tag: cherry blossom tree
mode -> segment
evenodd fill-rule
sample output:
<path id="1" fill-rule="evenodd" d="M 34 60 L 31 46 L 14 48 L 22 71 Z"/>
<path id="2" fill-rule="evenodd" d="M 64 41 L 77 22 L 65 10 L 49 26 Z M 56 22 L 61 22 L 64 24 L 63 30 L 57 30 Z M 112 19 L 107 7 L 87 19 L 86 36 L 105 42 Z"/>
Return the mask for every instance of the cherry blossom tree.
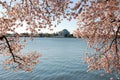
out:
<path id="1" fill-rule="evenodd" d="M 7 69 L 13 69 L 17 70 L 22 69 L 20 70 L 30 71 L 33 69 L 34 65 L 38 63 L 39 62 L 39 58 L 41 55 L 36 52 L 31 52 L 24 54 L 21 53 L 21 49 L 23 49 L 25 45 L 25 39 L 24 39 L 22 44 L 19 38 L 19 33 L 15 31 L 16 28 L 23 27 L 25 22 L 26 26 L 26 31 L 30 31 L 31 33 L 38 34 L 38 31 L 42 28 L 46 28 L 51 29 L 53 25 L 54 26 L 55 26 L 60 23 L 63 18 L 70 20 L 73 18 L 77 19 L 78 29 L 74 32 L 74 36 L 79 37 L 86 40 L 87 41 L 90 48 L 94 48 L 96 52 L 95 54 L 91 54 L 91 55 L 87 53 L 86 62 L 87 60 L 89 70 L 99 70 L 103 69 L 108 73 L 112 73 L 113 71 L 117 72 L 118 75 L 120 75 L 120 1 L 118 0 L 81 0 L 77 2 L 73 8 L 70 8 L 69 4 L 72 3 L 70 0 L 12 0 L 8 1 L 4 0 L 0 0 L 0 6 L 2 9 L 0 12 L 0 53 L 3 55 L 7 56 L 7 60 L 3 61 L 3 66 Z M 11 32 L 15 34 L 15 37 L 6 37 L 7 32 Z M 54 25 L 53 22 L 57 22 Z"/>
<path id="2" fill-rule="evenodd" d="M 26 27 L 26 31 L 30 31 L 31 33 L 38 34 L 38 31 L 42 30 L 40 29 L 42 28 L 46 28 L 51 29 L 51 26 L 55 26 L 61 22 L 62 18 L 71 19 L 71 17 L 66 16 L 69 15 L 70 15 L 69 8 L 70 10 L 69 4 L 72 3 L 71 1 L 67 0 L 6 0 L 0 0 L 0 8 L 3 10 L 0 10 L 0 53 L 3 55 L 7 56 L 7 59 L 3 61 L 3 65 L 5 69 L 10 69 L 19 70 L 19 69 L 27 71 L 32 71 L 33 68 L 35 64 L 36 64 L 39 62 L 39 58 L 41 55 L 36 52 L 32 52 L 26 53 L 25 54 L 21 53 L 21 49 L 23 49 L 25 45 L 25 38 L 23 41 L 19 39 L 19 34 L 20 33 L 16 32 L 16 28 L 22 27 Z M 16 35 L 13 37 L 6 37 L 6 36 L 8 32 L 14 33 Z M 53 24 L 53 21 L 57 22 Z M 23 25 L 26 24 L 26 26 Z"/>
<path id="3" fill-rule="evenodd" d="M 99 70 L 104 69 L 106 73 L 110 73 L 115 72 L 120 76 L 120 1 L 118 0 L 84 0 L 81 2 L 77 3 L 77 4 L 73 9 L 73 10 L 77 11 L 73 13 L 76 14 L 77 14 L 77 23 L 79 27 L 78 28 L 74 33 L 74 36 L 79 37 L 87 41 L 90 48 L 94 48 L 94 49 L 96 52 L 92 54 L 88 53 L 87 54 L 86 60 L 87 60 L 89 70 L 87 71 L 95 70 Z"/>

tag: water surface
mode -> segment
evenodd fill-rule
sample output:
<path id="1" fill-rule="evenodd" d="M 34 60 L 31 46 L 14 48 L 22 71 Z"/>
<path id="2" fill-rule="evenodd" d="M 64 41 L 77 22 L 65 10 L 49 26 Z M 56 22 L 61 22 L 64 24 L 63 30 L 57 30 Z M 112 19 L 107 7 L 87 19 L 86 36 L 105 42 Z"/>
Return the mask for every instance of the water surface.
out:
<path id="1" fill-rule="evenodd" d="M 101 76 L 101 75 L 103 72 L 104 71 L 99 71 L 87 72 L 87 64 L 84 64 L 83 61 L 83 57 L 85 57 L 85 53 L 86 51 L 93 52 L 93 50 L 91 49 L 87 49 L 87 45 L 86 42 L 80 39 L 70 38 L 36 38 L 32 41 L 28 40 L 25 49 L 24 48 L 23 52 L 33 51 L 37 50 L 36 51 L 42 54 L 42 57 L 40 58 L 41 62 L 37 65 L 35 67 L 33 71 L 33 72 L 30 73 L 22 71 L 15 72 L 3 70 L 2 65 L 0 67 L 0 80 L 109 80 L 112 75 L 105 74 L 105 76 Z"/>

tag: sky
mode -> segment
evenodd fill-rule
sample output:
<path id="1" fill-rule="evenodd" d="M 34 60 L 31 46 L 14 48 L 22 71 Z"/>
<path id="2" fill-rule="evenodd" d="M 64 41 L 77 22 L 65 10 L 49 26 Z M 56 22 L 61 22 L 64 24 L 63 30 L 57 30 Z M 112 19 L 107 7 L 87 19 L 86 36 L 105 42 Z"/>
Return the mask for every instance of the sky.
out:
<path id="1" fill-rule="evenodd" d="M 64 19 L 60 24 L 53 28 L 52 27 L 53 30 L 52 31 L 46 28 L 41 29 L 40 32 L 41 33 L 54 33 L 64 30 L 62 29 L 66 29 L 72 34 L 74 30 L 76 30 L 78 26 L 76 24 L 76 20 L 73 20 L 69 21 Z M 25 25 L 26 27 L 26 23 L 23 27 L 16 28 L 16 32 L 21 33 L 25 33 L 26 32 L 25 28 L 26 29 Z M 28 33 L 29 33 L 29 32 L 28 31 Z"/>
<path id="2" fill-rule="evenodd" d="M 52 31 L 51 31 L 47 29 L 41 29 L 41 33 L 53 33 L 61 31 L 64 29 L 66 29 L 72 34 L 74 30 L 76 30 L 77 29 L 76 20 L 69 21 L 64 19 L 61 23 L 54 28 L 53 29 Z M 25 27 L 21 27 L 21 28 L 16 29 L 16 32 L 21 33 L 22 33 L 26 32 Z M 75 3 L 79 0 L 70 0 L 73 1 Z M 0 12 L 2 10 L 1 6 L 0 8 Z M 73 5 L 72 3 L 71 8 Z"/>
<path id="3" fill-rule="evenodd" d="M 72 35 L 73 31 L 77 29 L 76 21 L 74 20 L 71 21 L 63 20 L 61 23 L 54 28 L 53 29 L 52 31 L 51 31 L 47 29 L 41 29 L 41 32 L 44 33 L 54 33 L 64 30 L 62 29 L 67 29 Z"/>

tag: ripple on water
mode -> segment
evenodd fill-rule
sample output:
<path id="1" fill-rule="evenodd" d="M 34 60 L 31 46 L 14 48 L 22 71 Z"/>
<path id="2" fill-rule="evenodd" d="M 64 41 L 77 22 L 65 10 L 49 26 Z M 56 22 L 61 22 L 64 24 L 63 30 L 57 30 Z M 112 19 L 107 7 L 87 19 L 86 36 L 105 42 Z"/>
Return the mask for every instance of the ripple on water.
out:
<path id="1" fill-rule="evenodd" d="M 86 52 L 86 42 L 85 42 L 80 39 L 68 38 L 70 39 L 58 38 L 35 38 L 32 42 L 28 40 L 27 45 L 23 51 L 24 52 L 32 50 L 40 51 L 38 52 L 42 53 L 41 62 L 35 66 L 34 71 L 30 73 L 22 71 L 14 72 L 9 71 L 5 71 L 1 66 L 0 69 L 0 80 L 109 80 L 109 78 L 113 75 L 109 76 L 106 74 L 104 77 L 99 75 L 103 72 L 91 72 L 87 73 L 87 65 L 83 63 L 82 57 L 86 56 L 85 55 L 84 53 Z M 94 52 L 91 49 L 87 51 Z M 34 45 L 34 49 L 33 47 Z M 0 59 L 1 61 L 1 57 Z"/>

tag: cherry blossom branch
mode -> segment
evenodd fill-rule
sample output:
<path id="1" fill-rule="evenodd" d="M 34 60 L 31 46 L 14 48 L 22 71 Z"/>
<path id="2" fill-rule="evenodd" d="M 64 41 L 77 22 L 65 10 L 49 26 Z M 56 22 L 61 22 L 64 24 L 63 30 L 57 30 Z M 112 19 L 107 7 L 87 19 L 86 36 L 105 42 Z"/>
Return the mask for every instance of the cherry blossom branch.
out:
<path id="1" fill-rule="evenodd" d="M 13 58 L 14 62 L 16 62 L 20 64 L 21 64 L 21 63 L 15 60 L 15 57 L 20 59 L 21 60 L 25 61 L 20 57 L 18 56 L 13 54 L 11 47 L 8 40 L 6 36 L 5 37 L 4 35 L 0 37 L 0 39 L 4 39 L 3 38 L 5 39 L 8 46 L 10 52 Z"/>
<path id="2" fill-rule="evenodd" d="M 5 44 L 6 42 L 5 43 L 0 43 L 0 45 Z M 10 42 L 15 40 L 10 40 L 8 42 Z M 1 38 L 1 37 L 0 37 Z M 1 39 L 0 40 L 1 40 Z"/>
<path id="3" fill-rule="evenodd" d="M 118 51 L 117 42 L 118 34 L 120 29 L 120 25 L 117 30 L 115 35 L 115 39 L 116 49 L 116 54 Z"/>
<path id="4" fill-rule="evenodd" d="M 3 35 L 3 37 L 6 41 L 7 44 L 10 52 L 13 58 L 14 62 L 16 62 L 15 57 L 13 53 L 10 45 L 8 40 L 6 36 Z"/>
<path id="5" fill-rule="evenodd" d="M 117 41 L 118 35 L 120 28 L 119 26 L 116 32 L 115 37 L 112 41 L 108 49 L 104 51 L 106 52 L 103 53 L 107 53 L 111 48 L 114 42 L 115 42 L 116 46 L 116 54 L 118 50 L 117 46 L 118 42 Z"/>

